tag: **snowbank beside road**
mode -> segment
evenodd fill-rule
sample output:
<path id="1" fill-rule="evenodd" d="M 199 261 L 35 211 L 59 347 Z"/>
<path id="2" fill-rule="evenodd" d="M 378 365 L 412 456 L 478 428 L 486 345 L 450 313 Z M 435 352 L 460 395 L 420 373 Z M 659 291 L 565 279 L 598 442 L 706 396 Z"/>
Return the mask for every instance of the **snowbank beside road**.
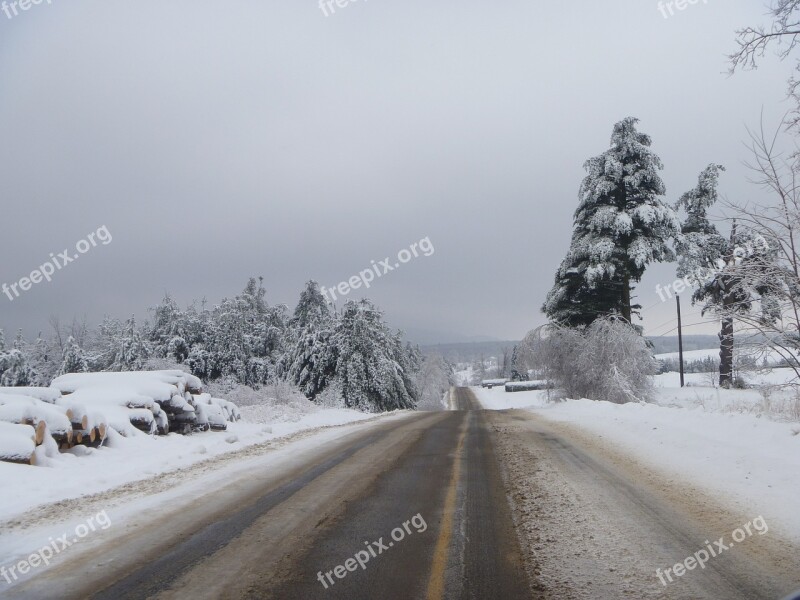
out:
<path id="1" fill-rule="evenodd" d="M 668 477 L 686 481 L 747 514 L 759 515 L 800 541 L 800 514 L 796 509 L 800 488 L 800 428 L 798 424 L 776 422 L 751 414 L 708 412 L 701 406 L 694 408 L 635 403 L 619 404 L 582 399 L 548 404 L 546 392 L 522 392 L 509 394 L 500 389 L 473 388 L 480 402 L 489 409 L 525 408 L 552 422 L 571 425 L 618 448 L 623 454 Z M 734 395 L 738 390 L 721 390 L 724 395 Z"/>

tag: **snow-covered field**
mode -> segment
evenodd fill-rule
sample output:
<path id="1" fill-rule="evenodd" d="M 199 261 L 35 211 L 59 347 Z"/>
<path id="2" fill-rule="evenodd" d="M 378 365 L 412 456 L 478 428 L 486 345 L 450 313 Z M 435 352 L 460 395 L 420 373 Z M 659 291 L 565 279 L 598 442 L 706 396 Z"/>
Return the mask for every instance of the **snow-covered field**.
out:
<path id="1" fill-rule="evenodd" d="M 546 391 L 507 393 L 501 388 L 491 389 L 473 388 L 481 403 L 488 409 L 520 408 L 529 410 L 550 421 L 572 425 L 615 446 L 623 453 L 670 478 L 686 481 L 732 507 L 741 509 L 748 514 L 763 515 L 767 522 L 777 524 L 796 541 L 800 539 L 800 513 L 796 509 L 800 493 L 800 423 L 773 421 L 766 412 L 744 410 L 737 412 L 731 408 L 757 401 L 760 395 L 754 390 L 724 390 L 696 387 L 672 387 L 674 374 L 659 376 L 658 401 L 652 404 L 637 403 L 619 404 L 582 399 L 548 403 Z"/>
<path id="2" fill-rule="evenodd" d="M 719 359 L 719 348 L 714 349 L 705 349 L 686 351 L 683 352 L 684 361 L 693 361 L 702 360 L 710 357 L 711 358 Z M 658 354 L 654 357 L 659 360 L 678 360 L 679 356 L 679 352 L 671 352 L 669 353 Z"/>

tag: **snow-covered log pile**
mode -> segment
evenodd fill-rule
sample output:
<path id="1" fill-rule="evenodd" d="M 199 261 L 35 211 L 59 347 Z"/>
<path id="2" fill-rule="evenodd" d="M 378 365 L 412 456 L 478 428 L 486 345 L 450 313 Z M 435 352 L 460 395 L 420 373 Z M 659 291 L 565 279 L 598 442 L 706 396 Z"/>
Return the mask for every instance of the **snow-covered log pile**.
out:
<path id="1" fill-rule="evenodd" d="M 107 432 L 107 423 L 102 415 L 89 415 L 85 410 L 57 404 L 61 396 L 58 391 L 45 388 L 0 388 L 0 423 L 5 424 L 0 432 L 0 445 L 5 445 L 9 439 L 16 437 L 17 441 L 9 442 L 14 452 L 0 451 L 0 460 L 15 462 L 38 462 L 32 451 L 28 453 L 30 460 L 19 460 L 18 449 L 22 448 L 18 435 L 14 436 L 13 432 L 24 432 L 26 439 L 29 432 L 25 427 L 32 428 L 34 446 L 40 459 L 55 455 L 61 447 L 69 448 L 79 444 L 98 447 L 105 439 Z M 10 430 L 6 425 L 13 426 Z"/>
<path id="2" fill-rule="evenodd" d="M 66 410 L 35 398 L 14 393 L 5 393 L 8 388 L 0 388 L 0 460 L 8 462 L 35 464 L 44 458 L 57 452 L 60 444 L 71 445 L 74 439 L 72 424 Z"/>
<path id="3" fill-rule="evenodd" d="M 64 395 L 58 403 L 81 405 L 101 411 L 106 414 L 112 427 L 123 435 L 131 435 L 130 426 L 147 433 L 165 434 L 169 432 L 189 433 L 195 430 L 222 429 L 222 425 L 218 426 L 218 411 L 214 408 L 204 408 L 212 405 L 218 407 L 229 405 L 226 401 L 213 402 L 210 398 L 201 402 L 204 406 L 198 414 L 198 398 L 204 398 L 202 384 L 199 378 L 178 370 L 111 373 L 67 374 L 56 379 L 50 384 Z M 227 413 L 222 412 L 225 422 L 236 419 L 229 408 Z M 213 420 L 215 427 L 209 427 Z"/>
<path id="4" fill-rule="evenodd" d="M 0 460 L 7 462 L 26 464 L 35 464 L 34 454 L 36 447 L 36 432 L 32 426 L 24 424 L 16 424 L 4 422 L 0 422 Z"/>
<path id="5" fill-rule="evenodd" d="M 495 386 L 503 385 L 509 381 L 508 379 L 487 379 L 481 381 L 481 387 L 490 389 Z"/>
<path id="6" fill-rule="evenodd" d="M 218 398 L 214 398 L 209 394 L 206 393 L 194 396 L 198 426 L 205 430 L 209 429 L 219 431 L 223 431 L 227 429 L 227 423 L 238 421 L 241 417 L 238 408 L 234 403 Z"/>
<path id="7" fill-rule="evenodd" d="M 61 448 L 69 448 L 79 444 L 96 447 L 102 445 L 111 429 L 125 437 L 136 435 L 140 431 L 147 434 L 188 433 L 193 431 L 226 430 L 228 422 L 240 420 L 239 409 L 232 403 L 203 393 L 202 383 L 198 378 L 178 370 L 141 372 L 69 374 L 56 378 L 49 388 L 0 388 L 0 460 L 30 464 L 46 463 L 46 458 Z"/>
<path id="8" fill-rule="evenodd" d="M 509 382 L 505 383 L 505 392 L 518 392 L 527 391 L 544 390 L 553 387 L 547 380 L 535 380 L 531 381 Z"/>

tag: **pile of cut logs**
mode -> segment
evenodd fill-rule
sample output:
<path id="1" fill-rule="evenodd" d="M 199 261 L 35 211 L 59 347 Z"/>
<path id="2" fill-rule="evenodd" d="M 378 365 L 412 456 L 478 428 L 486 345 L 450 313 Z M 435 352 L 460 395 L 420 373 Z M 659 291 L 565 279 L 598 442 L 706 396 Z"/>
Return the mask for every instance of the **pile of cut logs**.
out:
<path id="1" fill-rule="evenodd" d="M 233 403 L 204 394 L 199 379 L 179 371 L 155 371 L 151 372 L 72 374 L 57 378 L 49 388 L 0 388 L 0 461 L 28 464 L 44 464 L 47 458 L 79 445 L 99 448 L 105 442 L 111 429 L 126 438 L 139 433 L 164 435 L 170 432 L 186 434 L 198 431 L 221 431 L 227 429 L 227 423 L 241 419 L 238 409 Z"/>

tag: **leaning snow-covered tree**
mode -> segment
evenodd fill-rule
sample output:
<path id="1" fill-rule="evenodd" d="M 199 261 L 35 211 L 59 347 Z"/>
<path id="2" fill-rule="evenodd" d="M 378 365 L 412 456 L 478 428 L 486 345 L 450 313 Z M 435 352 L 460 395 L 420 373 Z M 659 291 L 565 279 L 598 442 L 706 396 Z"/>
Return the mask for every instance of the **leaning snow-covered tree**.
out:
<path id="1" fill-rule="evenodd" d="M 380 411 L 414 408 L 417 401 L 417 391 L 413 382 L 414 357 L 410 357 L 399 335 L 393 335 L 383 320 L 382 315 L 371 302 L 365 299 L 358 302 L 348 300 L 334 331 L 333 343 L 338 352 L 336 370 L 336 376 L 341 387 L 346 406 L 367 410 Z"/>
<path id="2" fill-rule="evenodd" d="M 685 210 L 687 215 L 676 243 L 678 258 L 678 276 L 697 286 L 692 297 L 692 303 L 702 303 L 702 314 L 710 312 L 718 316 L 722 321 L 720 336 L 720 386 L 729 387 L 733 381 L 734 319 L 746 316 L 754 309 L 754 303 L 759 302 L 763 310 L 759 320 L 766 322 L 772 319 L 769 313 L 771 302 L 766 280 L 774 255 L 764 237 L 749 229 L 733 225 L 730 237 L 722 236 L 708 218 L 708 209 L 718 201 L 718 180 L 723 167 L 712 163 L 701 174 L 696 187 L 682 196 L 676 206 Z"/>
<path id="3" fill-rule="evenodd" d="M 797 181 L 797 175 L 800 170 L 800 161 L 795 151 L 794 140 L 782 138 L 780 126 L 771 134 L 765 133 L 763 123 L 759 131 L 750 132 L 752 158 L 748 165 L 753 174 L 752 182 L 767 192 L 767 196 L 757 202 L 730 202 L 726 204 L 733 212 L 737 221 L 766 242 L 770 247 L 769 262 L 741 261 L 736 270 L 740 285 L 748 289 L 756 288 L 762 291 L 761 309 L 736 316 L 741 328 L 754 333 L 751 344 L 757 352 L 774 359 L 777 354 L 785 365 L 794 370 L 793 384 L 800 384 L 800 238 L 800 185 Z"/>
<path id="4" fill-rule="evenodd" d="M 678 232 L 678 221 L 673 209 L 664 202 L 665 187 L 659 175 L 663 167 L 660 158 L 650 149 L 651 138 L 637 130 L 638 119 L 628 117 L 614 126 L 610 149 L 585 163 L 587 174 L 580 187 L 578 208 L 575 213 L 571 247 L 556 275 L 556 281 L 542 309 L 553 321 L 567 326 L 586 325 L 601 315 L 617 314 L 630 323 L 637 306 L 632 305 L 631 292 L 634 283 L 640 281 L 648 263 L 673 260 L 674 255 L 668 243 Z"/>

